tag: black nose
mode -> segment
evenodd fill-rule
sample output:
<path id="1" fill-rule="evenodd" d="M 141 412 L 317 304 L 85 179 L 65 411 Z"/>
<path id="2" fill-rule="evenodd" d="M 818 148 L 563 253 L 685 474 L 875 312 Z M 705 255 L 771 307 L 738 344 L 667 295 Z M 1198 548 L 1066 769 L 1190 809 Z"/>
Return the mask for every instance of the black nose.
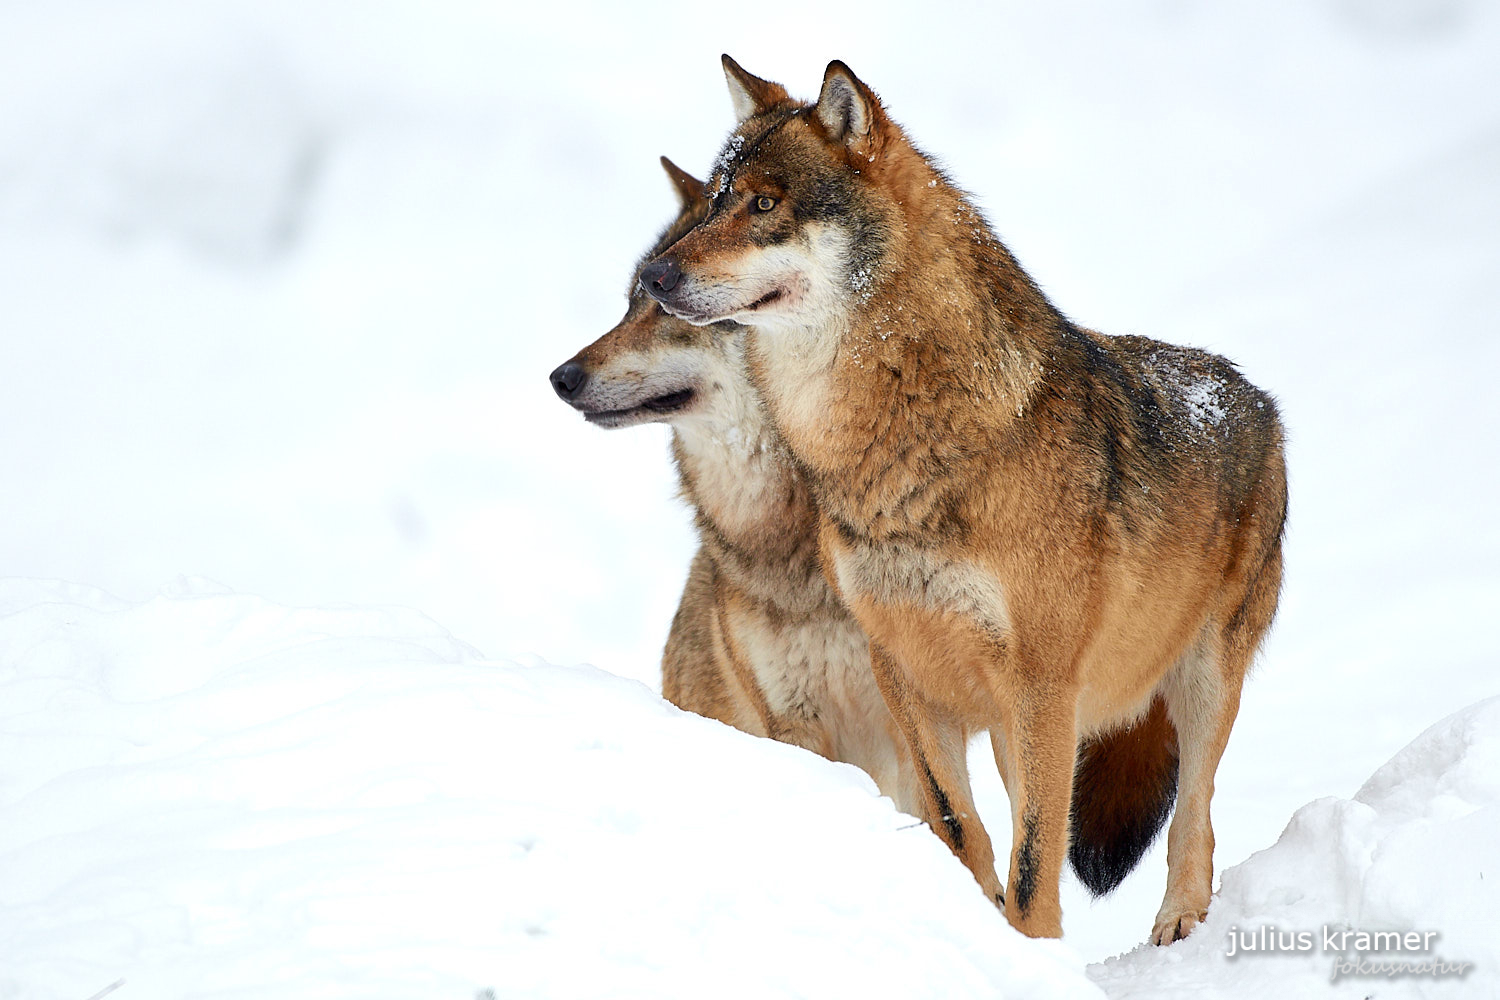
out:
<path id="1" fill-rule="evenodd" d="M 560 366 L 551 373 L 550 378 L 551 384 L 558 396 L 565 400 L 571 401 L 577 394 L 585 382 L 587 377 L 584 367 L 575 361 L 569 361 Z"/>
<path id="2" fill-rule="evenodd" d="M 660 298 L 662 294 L 672 291 L 677 285 L 682 277 L 682 272 L 676 263 L 670 260 L 659 260 L 649 264 L 642 270 L 639 281 L 642 287 L 654 298 Z"/>

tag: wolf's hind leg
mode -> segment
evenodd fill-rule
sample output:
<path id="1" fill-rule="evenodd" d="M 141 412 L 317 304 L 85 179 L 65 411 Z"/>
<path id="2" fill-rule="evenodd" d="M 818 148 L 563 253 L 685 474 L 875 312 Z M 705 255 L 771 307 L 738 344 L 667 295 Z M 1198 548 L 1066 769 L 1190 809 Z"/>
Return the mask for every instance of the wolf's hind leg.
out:
<path id="1" fill-rule="evenodd" d="M 1278 537 L 1224 622 L 1208 621 L 1196 642 L 1165 677 L 1159 690 L 1166 697 L 1169 716 L 1177 731 L 1180 754 L 1178 801 L 1168 834 L 1168 882 L 1163 904 L 1156 918 L 1151 940 L 1157 944 L 1168 944 L 1185 937 L 1206 915 L 1212 890 L 1214 838 L 1210 815 L 1215 773 L 1237 714 L 1243 683 L 1257 649 L 1275 615 L 1281 582 L 1282 562 Z"/>

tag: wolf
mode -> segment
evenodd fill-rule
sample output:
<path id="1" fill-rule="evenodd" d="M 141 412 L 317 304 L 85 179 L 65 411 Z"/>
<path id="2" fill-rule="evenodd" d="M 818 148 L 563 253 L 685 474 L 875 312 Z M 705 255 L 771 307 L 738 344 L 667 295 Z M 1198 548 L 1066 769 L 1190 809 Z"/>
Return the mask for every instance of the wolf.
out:
<path id="1" fill-rule="evenodd" d="M 692 509 L 700 542 L 662 656 L 662 694 L 678 707 L 860 767 L 903 811 L 916 812 L 922 799 L 904 742 L 870 673 L 867 639 L 827 582 L 820 563 L 817 518 L 807 484 L 749 382 L 743 359 L 743 328 L 730 322 L 700 328 L 668 314 L 639 287 L 639 268 L 703 219 L 710 207 L 701 183 L 663 156 L 662 163 L 679 198 L 679 212 L 632 274 L 628 308 L 620 323 L 549 376 L 556 393 L 598 427 L 617 428 L 649 422 L 669 422 L 681 494 Z"/>
<path id="2" fill-rule="evenodd" d="M 1243 680 L 1278 607 L 1287 501 L 1283 430 L 1274 401 L 1221 356 L 1138 337 L 1109 337 L 1074 324 L 1045 296 L 967 198 L 888 115 L 877 95 L 840 60 L 828 64 L 816 102 L 802 102 L 723 57 L 738 122 L 713 165 L 707 217 L 640 270 L 640 284 L 667 311 L 698 326 L 732 321 L 749 328 L 744 348 L 750 379 L 812 491 L 822 562 L 832 584 L 869 638 L 872 673 L 905 739 L 923 793 L 921 813 L 1019 930 L 1031 936 L 1061 936 L 1059 882 L 1080 771 L 1078 745 L 1152 720 L 1161 704 L 1176 742 L 1176 805 L 1168 832 L 1168 883 L 1150 938 L 1163 945 L 1184 937 L 1206 916 L 1212 885 L 1214 775 L 1237 713 Z M 995 870 L 992 842 L 975 812 L 963 759 L 968 734 L 988 729 L 1011 804 L 1012 844 L 1005 892 Z"/>
<path id="3" fill-rule="evenodd" d="M 633 270 L 626 314 L 618 325 L 550 373 L 555 392 L 597 426 L 616 428 L 661 421 L 673 426 L 673 452 L 682 494 L 691 507 L 700 541 L 661 661 L 663 695 L 676 705 L 751 733 L 781 740 L 863 768 L 903 812 L 919 813 L 923 799 L 905 742 L 870 672 L 867 639 L 826 579 L 818 546 L 819 519 L 807 479 L 782 440 L 752 384 L 744 359 L 745 328 L 729 320 L 698 327 L 666 312 L 639 284 L 640 269 L 705 218 L 712 207 L 700 181 L 662 157 L 680 211 Z M 1176 761 L 1175 739 L 1159 702 L 1142 722 L 1087 742 L 1079 749 L 1079 798 L 1073 809 L 1073 867 L 1095 893 L 1112 890 L 1137 863 L 1170 811 Z"/>

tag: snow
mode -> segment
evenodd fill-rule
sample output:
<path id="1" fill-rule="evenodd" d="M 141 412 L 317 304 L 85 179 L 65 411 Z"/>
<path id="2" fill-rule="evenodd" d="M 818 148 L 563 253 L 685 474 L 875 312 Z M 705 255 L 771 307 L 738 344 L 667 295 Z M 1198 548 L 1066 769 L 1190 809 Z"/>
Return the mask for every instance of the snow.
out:
<path id="1" fill-rule="evenodd" d="M 1032 943 L 1012 930 L 942 844 L 883 799 L 865 774 L 679 711 L 642 685 L 598 670 L 486 661 L 429 620 L 405 609 L 293 609 L 184 580 L 172 594 L 132 606 L 81 586 L 7 580 L 0 640 L 0 996 L 80 999 L 122 978 L 121 997 L 472 997 L 487 988 L 504 997 L 958 996 L 1098 996 L 1066 945 Z"/>
<path id="2" fill-rule="evenodd" d="M 1433 725 L 1378 770 L 1352 799 L 1325 797 L 1298 809 L 1277 843 L 1228 871 L 1206 922 L 1186 941 L 1169 950 L 1143 947 L 1089 970 L 1111 997 L 1197 995 L 1201 997 L 1364 997 L 1493 995 L 1493 970 L 1500 967 L 1500 945 L 1493 933 L 1497 901 L 1493 885 L 1496 858 L 1500 858 L 1500 700 L 1498 696 L 1470 707 Z M 1227 959 L 1229 934 L 1262 930 L 1312 933 L 1305 950 L 1242 953 Z M 1446 965 L 1448 975 L 1337 975 L 1334 964 L 1356 958 L 1377 964 Z M 1422 948 L 1409 952 L 1356 952 L 1357 933 L 1423 931 Z"/>
<path id="3" fill-rule="evenodd" d="M 315 995 L 672 995 L 704 981 L 766 995 L 1083 995 L 1082 969 L 1111 995 L 1326 995 L 1327 958 L 1220 957 L 1228 927 L 1407 924 L 1437 931 L 1442 954 L 1478 963 L 1463 983 L 1358 980 L 1351 995 L 1494 995 L 1494 880 L 1468 874 L 1494 847 L 1492 708 L 1354 793 L 1417 732 L 1495 694 L 1500 548 L 1492 373 L 1500 367 L 1500 9 L 1470 0 L 1008 5 L 915 19 L 895 3 L 800 11 L 797 30 L 749 29 L 736 8 L 546 4 L 59 0 L 0 12 L 0 572 L 0 665 L 0 996 L 87 998 L 123 978 L 113 997 Z M 1285 597 L 1218 775 L 1214 814 L 1223 891 L 1208 925 L 1185 943 L 1104 963 L 1143 941 L 1164 889 L 1160 844 L 1113 896 L 1096 903 L 1065 879 L 1063 945 L 1018 943 L 931 838 L 891 811 L 858 774 L 673 713 L 648 693 L 694 543 L 659 428 L 600 433 L 554 399 L 545 374 L 618 320 L 625 272 L 674 207 L 657 156 L 705 174 L 732 121 L 717 55 L 725 49 L 751 72 L 813 95 L 829 58 L 844 59 L 977 201 L 1036 280 L 1080 324 L 1218 351 L 1276 396 L 1288 427 L 1291 497 Z M 973 762 L 978 805 L 1003 854 L 1008 806 L 983 746 Z"/>
<path id="4" fill-rule="evenodd" d="M 1220 425 L 1227 413 L 1219 400 L 1219 392 L 1223 387 L 1217 378 L 1210 377 L 1193 382 L 1188 388 L 1184 398 L 1189 408 L 1191 418 L 1201 431 Z"/>
<path id="5" fill-rule="evenodd" d="M 1101 995 L 1067 943 L 1029 941 L 1012 930 L 941 843 L 891 805 L 863 772 L 678 711 L 641 684 L 591 668 L 489 661 L 420 614 L 397 608 L 296 609 L 186 578 L 149 601 L 133 605 L 82 585 L 16 579 L 0 582 L 0 797 L 0 996 L 82 998 L 123 979 L 122 995 L 215 997 L 424 996 L 588 997 L 939 996 L 1070 997 Z M 1500 953 L 1487 921 L 1496 901 L 1482 874 L 1500 853 L 1500 697 L 1435 724 L 1374 775 L 1352 800 L 1323 798 L 1299 810 L 1278 843 L 1229 871 L 1207 922 L 1182 945 L 1138 950 L 1087 971 L 1109 996 L 1326 996 L 1328 954 L 1223 956 L 1230 928 L 1440 930 L 1439 957 L 1495 969 Z M 1385 996 L 1418 995 L 1414 978 L 1393 980 Z"/>

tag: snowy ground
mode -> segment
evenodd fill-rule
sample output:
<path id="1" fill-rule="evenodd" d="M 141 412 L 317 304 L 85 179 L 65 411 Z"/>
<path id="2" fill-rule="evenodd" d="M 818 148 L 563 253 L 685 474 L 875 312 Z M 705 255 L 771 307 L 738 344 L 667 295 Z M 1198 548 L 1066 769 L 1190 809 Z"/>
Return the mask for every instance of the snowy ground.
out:
<path id="1" fill-rule="evenodd" d="M 1287 838 L 1234 872 L 1210 924 L 1187 944 L 1089 968 L 1110 995 L 1326 995 L 1326 967 L 1216 953 L 1231 923 L 1399 925 L 1442 932 L 1442 954 L 1480 964 L 1462 984 L 1396 980 L 1366 993 L 1500 994 L 1495 951 L 1473 931 L 1500 912 L 1463 843 L 1496 846 L 1495 790 L 1469 771 L 1495 761 L 1493 706 L 1353 799 L 1366 778 L 1436 720 L 1497 694 L 1496 371 L 1500 333 L 1500 9 L 1464 0 L 1008 5 L 920 19 L 881 4 L 748 19 L 743 8 L 140 2 L 61 1 L 0 11 L 0 573 L 89 585 L 7 584 L 0 643 L 0 997 L 140 996 L 700 995 L 710 973 L 747 995 L 1079 995 L 1082 968 L 1142 941 L 1163 890 L 1160 850 L 1105 902 L 1065 885 L 1065 946 L 1026 945 L 970 898 L 965 874 L 850 772 L 672 713 L 641 688 L 597 672 L 503 662 L 587 663 L 649 686 L 693 544 L 657 428 L 603 434 L 552 399 L 545 373 L 616 321 L 628 265 L 672 208 L 657 154 L 702 171 L 730 122 L 717 53 L 810 94 L 828 58 L 843 57 L 982 202 L 1004 238 L 1065 310 L 1085 324 L 1219 349 L 1280 397 L 1291 435 L 1292 514 L 1284 605 L 1220 772 L 1215 809 L 1221 870 Z M 1003 791 L 977 758 L 985 813 L 1004 814 Z"/>
<path id="2" fill-rule="evenodd" d="M 1500 697 L 1439 723 L 1373 776 L 1352 801 L 1325 797 L 1299 811 L 1279 844 L 1231 870 L 1207 924 L 1173 949 L 1147 947 L 1089 970 L 1068 943 L 1028 941 L 1010 928 L 940 841 L 891 805 L 862 772 L 674 710 L 641 684 L 594 669 L 487 661 L 421 614 L 398 608 L 292 609 L 185 578 L 154 599 L 134 606 L 82 585 L 11 579 L 0 587 L 0 997 L 81 1000 L 121 980 L 120 997 L 501 997 L 1089 997 L 1138 997 L 1327 996 L 1334 955 L 1323 950 L 1322 927 L 1439 932 L 1419 954 L 1363 958 L 1471 963 L 1468 975 L 1398 979 L 1379 995 L 1473 996 L 1492 982 L 1500 951 L 1493 934 L 1495 858 L 1500 855 Z M 1232 929 L 1314 933 L 1308 953 L 1224 955 Z M 1348 978 L 1333 995 L 1364 997 L 1370 978 Z"/>
<path id="3" fill-rule="evenodd" d="M 0 995 L 81 999 L 123 977 L 122 996 L 470 998 L 490 987 L 501 997 L 964 996 L 1004 982 L 1009 996 L 1052 997 L 1089 988 L 1076 960 L 1058 943 L 1037 947 L 1010 930 L 943 846 L 877 794 L 866 776 L 673 709 L 642 685 L 593 669 L 488 663 L 416 613 L 396 610 L 295 611 L 249 597 L 183 593 L 127 610 L 95 591 L 34 585 L 10 587 L 9 602 L 47 601 L 0 620 L 4 703 L 32 708 L 9 718 L 2 759 L 31 761 L 24 771 L 8 767 L 0 847 L 6 960 Z"/>

